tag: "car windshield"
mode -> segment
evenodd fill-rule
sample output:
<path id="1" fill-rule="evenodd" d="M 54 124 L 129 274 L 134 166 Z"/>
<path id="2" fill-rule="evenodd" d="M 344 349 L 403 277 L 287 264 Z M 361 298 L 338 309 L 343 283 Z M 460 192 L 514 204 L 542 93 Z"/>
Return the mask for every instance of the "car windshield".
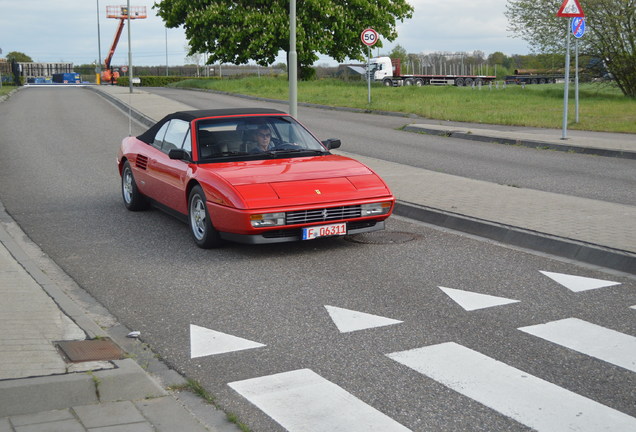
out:
<path id="1" fill-rule="evenodd" d="M 310 133 L 291 117 L 283 116 L 262 116 L 244 117 L 203 120 L 197 121 L 197 138 L 199 159 L 208 162 L 216 160 L 241 159 L 262 159 L 280 157 L 295 157 L 311 155 L 328 154 L 326 148 Z"/>

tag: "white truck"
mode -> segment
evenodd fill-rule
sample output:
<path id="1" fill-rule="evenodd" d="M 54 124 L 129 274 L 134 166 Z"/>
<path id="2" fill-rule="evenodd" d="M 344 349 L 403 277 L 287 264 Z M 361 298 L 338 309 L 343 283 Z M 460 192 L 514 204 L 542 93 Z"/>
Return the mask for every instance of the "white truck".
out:
<path id="1" fill-rule="evenodd" d="M 496 76 L 474 75 L 441 75 L 433 74 L 419 75 L 415 74 L 411 75 L 401 75 L 401 63 L 400 59 L 394 59 L 387 57 L 375 57 L 370 59 L 369 65 L 373 80 L 381 82 L 386 86 L 404 86 L 443 85 L 468 86 L 486 84 L 496 80 Z"/>

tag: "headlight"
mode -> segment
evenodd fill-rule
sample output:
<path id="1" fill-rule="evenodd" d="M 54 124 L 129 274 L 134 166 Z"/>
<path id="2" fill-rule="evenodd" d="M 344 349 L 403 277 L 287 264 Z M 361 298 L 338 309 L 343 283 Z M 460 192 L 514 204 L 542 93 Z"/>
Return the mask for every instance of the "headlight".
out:
<path id="1" fill-rule="evenodd" d="M 379 203 L 365 204 L 361 205 L 361 216 L 363 217 L 368 216 L 372 216 L 383 215 L 388 213 L 391 207 L 391 202 L 381 202 Z"/>
<path id="2" fill-rule="evenodd" d="M 250 216 L 251 224 L 253 228 L 268 227 L 285 225 L 285 213 L 279 213 L 255 214 Z"/>

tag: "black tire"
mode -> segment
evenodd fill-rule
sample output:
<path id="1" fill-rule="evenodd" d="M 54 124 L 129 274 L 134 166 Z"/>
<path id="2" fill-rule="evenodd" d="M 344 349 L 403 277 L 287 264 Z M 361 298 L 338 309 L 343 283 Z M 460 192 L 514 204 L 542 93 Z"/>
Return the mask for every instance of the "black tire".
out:
<path id="1" fill-rule="evenodd" d="M 455 85 L 458 87 L 460 87 L 464 86 L 464 79 L 462 78 L 459 78 L 455 79 Z"/>
<path id="2" fill-rule="evenodd" d="M 201 187 L 197 185 L 190 191 L 188 202 L 188 217 L 191 234 L 197 246 L 204 249 L 219 247 L 222 243 L 219 233 L 213 226 L 207 207 L 205 195 Z"/>
<path id="3" fill-rule="evenodd" d="M 137 187 L 132 171 L 131 167 L 128 161 L 125 161 L 122 170 L 121 181 L 122 179 L 122 197 L 126 208 L 131 211 L 136 211 L 143 210 L 148 208 L 148 202 L 145 196 L 140 193 Z"/>
<path id="4" fill-rule="evenodd" d="M 387 78 L 382 81 L 383 85 L 387 87 L 392 87 L 393 85 L 393 83 L 391 79 L 389 79 Z"/>

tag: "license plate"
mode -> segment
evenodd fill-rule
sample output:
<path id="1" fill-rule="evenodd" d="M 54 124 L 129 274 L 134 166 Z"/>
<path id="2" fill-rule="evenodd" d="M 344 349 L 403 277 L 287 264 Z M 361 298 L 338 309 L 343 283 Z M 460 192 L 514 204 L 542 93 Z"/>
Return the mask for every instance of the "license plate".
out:
<path id="1" fill-rule="evenodd" d="M 346 223 L 340 223 L 338 224 L 325 225 L 319 226 L 315 226 L 303 228 L 303 240 L 309 240 L 321 237 L 326 237 L 342 235 L 346 235 L 347 233 Z"/>

